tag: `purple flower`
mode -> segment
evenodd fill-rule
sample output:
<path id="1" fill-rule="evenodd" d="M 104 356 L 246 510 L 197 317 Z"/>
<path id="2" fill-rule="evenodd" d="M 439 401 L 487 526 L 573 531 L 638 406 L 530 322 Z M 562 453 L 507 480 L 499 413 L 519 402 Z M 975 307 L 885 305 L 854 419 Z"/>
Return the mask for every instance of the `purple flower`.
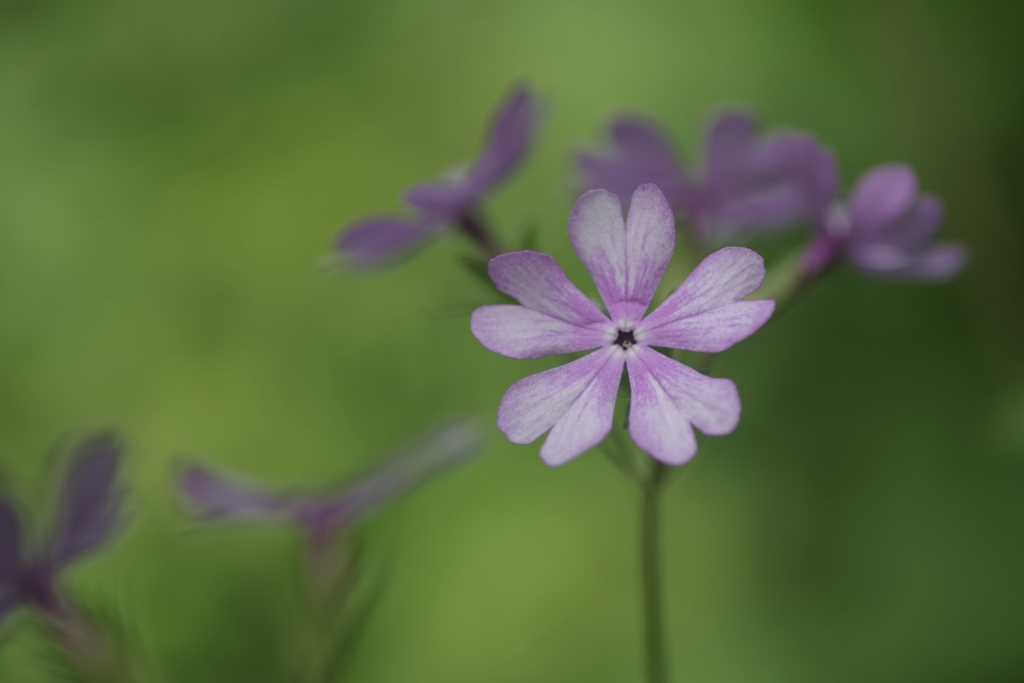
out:
<path id="1" fill-rule="evenodd" d="M 577 169 L 583 185 L 588 189 L 600 187 L 615 193 L 626 204 L 639 184 L 650 183 L 658 185 L 674 211 L 679 214 L 688 214 L 688 208 L 696 202 L 696 187 L 681 163 L 668 133 L 654 120 L 638 116 L 623 116 L 613 120 L 608 128 L 613 143 L 611 150 L 603 155 L 581 150 L 577 156 Z"/>
<path id="2" fill-rule="evenodd" d="M 864 173 L 854 187 L 848 200 L 827 202 L 828 192 L 819 192 L 818 234 L 804 254 L 801 274 L 809 281 L 842 259 L 869 275 L 943 282 L 954 275 L 966 264 L 968 253 L 964 245 L 955 243 L 935 244 L 935 238 L 943 220 L 943 205 L 935 195 L 919 194 L 918 181 L 913 169 L 904 164 L 890 163 L 877 166 Z"/>
<path id="3" fill-rule="evenodd" d="M 183 468 L 178 478 L 179 493 L 200 518 L 292 523 L 303 530 L 315 544 L 324 542 L 365 514 L 437 473 L 461 463 L 477 455 L 482 447 L 482 437 L 474 422 L 462 419 L 449 422 L 431 431 L 372 469 L 340 487 L 325 491 L 275 490 L 234 476 L 217 473 L 200 465 L 190 464 Z"/>
<path id="4" fill-rule="evenodd" d="M 8 499 L 0 497 L 0 619 L 9 611 L 21 604 L 32 604 L 58 616 L 64 610 L 55 582 L 60 572 L 72 562 L 110 540 L 123 523 L 124 496 L 115 486 L 117 472 L 123 449 L 113 435 L 105 434 L 83 441 L 74 449 L 68 470 L 59 488 L 54 514 L 54 525 L 49 534 L 31 547 L 25 543 L 25 535 L 14 504 Z"/>
<path id="5" fill-rule="evenodd" d="M 483 151 L 466 169 L 448 178 L 416 184 L 405 192 L 405 201 L 414 211 L 414 216 L 382 215 L 356 221 L 343 230 L 337 241 L 338 249 L 350 265 L 362 268 L 380 265 L 408 253 L 445 229 L 455 227 L 460 229 L 489 253 L 501 253 L 477 218 L 478 207 L 485 195 L 514 171 L 522 161 L 532 142 L 539 120 L 539 108 L 534 94 L 524 86 L 518 86 L 509 93 L 492 121 Z"/>
<path id="6" fill-rule="evenodd" d="M 753 333 L 767 321 L 774 309 L 774 300 L 740 300 L 758 289 L 765 275 L 762 257 L 747 248 L 723 248 L 704 259 L 679 288 L 649 315 L 645 314 L 673 254 L 675 239 L 674 216 L 662 191 L 651 183 L 636 188 L 625 223 L 619 198 L 607 190 L 591 190 L 579 198 L 567 222 L 571 243 L 593 278 L 607 310 L 607 316 L 570 282 L 558 264 L 549 255 L 527 251 L 504 254 L 491 260 L 489 272 L 498 289 L 523 304 L 483 306 L 475 311 L 470 322 L 474 335 L 488 349 L 519 360 L 580 351 L 593 352 L 560 367 L 529 376 L 510 387 L 498 410 L 498 426 L 513 443 L 527 444 L 551 430 L 539 454 L 548 465 L 561 465 L 600 443 L 612 427 L 614 407 L 623 369 L 627 368 L 631 395 L 629 429 L 634 442 L 651 456 L 667 464 L 679 465 L 691 460 L 697 449 L 693 426 L 707 434 L 722 435 L 731 432 L 739 421 L 740 403 L 733 381 L 708 377 L 655 350 L 652 346 L 712 353 L 723 351 Z"/>
<path id="7" fill-rule="evenodd" d="M 692 224 L 696 238 L 706 245 L 739 238 L 758 231 L 774 231 L 791 226 L 813 215 L 813 207 L 809 205 L 803 178 L 808 172 L 802 163 L 810 158 L 830 154 L 810 135 L 790 132 L 766 136 L 759 135 L 757 119 L 748 111 L 728 110 L 712 119 L 705 135 L 704 147 L 705 161 L 701 173 L 688 170 L 679 159 L 666 132 L 654 121 L 637 117 L 621 117 L 611 124 L 612 150 L 602 155 L 585 152 L 578 155 L 577 166 L 586 187 L 606 187 L 625 200 L 639 184 L 651 182 L 661 187 L 674 211 L 683 216 Z"/>

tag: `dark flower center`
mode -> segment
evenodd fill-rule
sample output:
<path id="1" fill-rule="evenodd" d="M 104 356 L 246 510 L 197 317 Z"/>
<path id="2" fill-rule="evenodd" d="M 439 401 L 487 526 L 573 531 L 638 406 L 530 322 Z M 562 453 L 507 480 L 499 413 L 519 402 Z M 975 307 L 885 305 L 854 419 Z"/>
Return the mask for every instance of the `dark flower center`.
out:
<path id="1" fill-rule="evenodd" d="M 632 331 L 623 330 L 619 330 L 618 335 L 614 342 L 617 345 L 625 349 L 637 344 Z"/>

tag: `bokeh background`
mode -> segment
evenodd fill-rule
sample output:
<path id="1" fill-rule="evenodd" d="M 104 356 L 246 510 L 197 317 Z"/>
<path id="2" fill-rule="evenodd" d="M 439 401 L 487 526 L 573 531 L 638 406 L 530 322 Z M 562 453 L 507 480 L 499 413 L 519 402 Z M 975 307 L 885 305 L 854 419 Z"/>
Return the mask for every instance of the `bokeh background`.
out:
<path id="1" fill-rule="evenodd" d="M 974 262 L 953 284 L 931 287 L 870 281 L 851 272 L 836 273 L 790 314 L 724 356 L 715 371 L 738 381 L 746 413 L 734 436 L 702 440 L 700 454 L 666 496 L 667 606 L 673 668 L 679 680 L 703 682 L 1024 682 L 1024 286 L 1022 278 L 1024 3 L 812 0 L 317 2 L 282 0 L 186 0 L 158 3 L 3 0 L 0 4 L 0 470 L 26 503 L 41 506 L 55 445 L 71 431 L 101 425 L 120 427 L 132 447 L 126 475 L 137 517 L 124 538 L 68 577 L 82 598 L 120 614 L 168 682 L 282 681 L 296 540 L 282 529 L 203 533 L 184 521 L 171 495 L 170 467 L 186 453 L 289 485 L 335 482 L 452 412 L 475 410 L 487 423 L 491 442 L 482 458 L 425 486 L 364 524 L 361 537 L 386 589 L 351 663 L 351 681 L 374 682 L 640 681 L 636 493 L 595 453 L 554 471 L 541 465 L 536 448 L 508 445 L 492 425 L 497 402 L 512 381 L 558 361 L 513 361 L 484 351 L 469 333 L 466 315 L 490 293 L 455 261 L 470 248 L 455 238 L 434 245 L 400 268 L 360 277 L 323 267 L 338 225 L 398 205 L 403 187 L 473 156 L 492 109 L 511 83 L 526 80 L 546 98 L 547 119 L 532 161 L 487 206 L 488 215 L 510 241 L 536 224 L 541 248 L 557 256 L 580 284 L 587 281 L 566 240 L 570 149 L 600 139 L 611 112 L 636 109 L 660 117 L 694 157 L 700 125 L 716 104 L 741 101 L 758 109 L 767 124 L 811 129 L 838 152 L 846 184 L 875 162 L 907 160 L 948 204 L 947 235 L 970 243 Z M 57 681 L 34 635 L 14 622 L 0 643 L 0 681 Z"/>

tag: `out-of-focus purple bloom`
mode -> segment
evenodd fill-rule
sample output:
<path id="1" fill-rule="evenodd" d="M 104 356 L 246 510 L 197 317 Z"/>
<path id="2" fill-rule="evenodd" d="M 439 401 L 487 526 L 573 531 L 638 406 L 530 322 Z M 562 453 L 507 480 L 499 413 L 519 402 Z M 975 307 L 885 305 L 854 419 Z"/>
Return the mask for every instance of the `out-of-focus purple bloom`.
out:
<path id="1" fill-rule="evenodd" d="M 435 474 L 459 464 L 477 455 L 483 446 L 482 434 L 474 422 L 460 418 L 440 426 L 412 443 L 380 464 L 340 487 L 325 491 L 277 490 L 194 464 L 186 465 L 179 474 L 178 487 L 181 496 L 200 518 L 208 520 L 227 519 L 243 521 L 282 522 L 296 524 L 315 542 L 322 541 L 387 501 L 414 487 Z"/>
<path id="2" fill-rule="evenodd" d="M 210 521 L 225 520 L 289 524 L 304 534 L 302 590 L 308 602 L 309 631 L 297 653 L 295 680 L 335 680 L 353 642 L 354 632 L 371 612 L 376 591 L 357 590 L 363 575 L 358 555 L 343 532 L 364 515 L 443 470 L 455 466 L 477 455 L 483 447 L 482 434 L 474 420 L 458 419 L 439 426 L 368 471 L 340 486 L 325 490 L 294 490 L 262 485 L 196 464 L 185 464 L 176 480 L 179 497 L 201 519 Z"/>
<path id="3" fill-rule="evenodd" d="M 675 240 L 674 216 L 664 194 L 652 183 L 636 188 L 625 222 L 619 197 L 606 190 L 591 190 L 579 198 L 567 222 L 571 243 L 593 278 L 607 310 L 607 315 L 570 282 L 555 260 L 546 254 L 525 251 L 503 254 L 491 260 L 489 272 L 498 289 L 522 304 L 478 307 L 471 319 L 472 332 L 486 348 L 509 357 L 522 359 L 584 351 L 594 351 L 573 362 L 520 380 L 507 391 L 498 410 L 498 426 L 513 443 L 527 444 L 551 430 L 539 454 L 548 465 L 560 465 L 600 443 L 612 428 L 614 405 L 624 367 L 628 372 L 631 395 L 629 429 L 634 442 L 647 453 L 666 464 L 679 465 L 691 460 L 697 449 L 693 426 L 710 435 L 724 435 L 734 430 L 740 415 L 740 401 L 733 381 L 708 377 L 653 349 L 657 347 L 717 353 L 748 337 L 766 322 L 774 310 L 773 300 L 741 300 L 759 288 L 766 273 L 761 256 L 743 247 L 726 247 L 706 257 L 677 290 L 648 316 L 647 310 L 673 253 Z"/>
<path id="4" fill-rule="evenodd" d="M 968 256 L 966 246 L 957 243 L 936 244 L 935 239 L 943 220 L 944 213 L 941 201 L 935 195 L 919 193 L 918 181 L 913 169 L 903 164 L 890 163 L 877 166 L 864 173 L 854 187 L 847 201 L 822 202 L 817 221 L 818 233 L 805 252 L 802 265 L 802 276 L 809 281 L 842 259 L 868 275 L 930 281 L 944 281 L 955 275 L 966 263 Z M 826 199 L 827 193 L 821 192 L 820 197 Z"/>
<path id="5" fill-rule="evenodd" d="M 688 170 L 679 159 L 666 132 L 654 121 L 637 117 L 622 117 L 611 124 L 612 149 L 605 154 L 579 153 L 576 165 L 585 185 L 609 189 L 625 201 L 638 185 L 653 182 L 662 189 L 674 211 L 689 221 L 698 240 L 709 245 L 742 238 L 756 232 L 775 231 L 792 226 L 814 215 L 814 207 L 808 204 L 805 177 L 816 170 L 805 166 L 832 156 L 811 135 L 789 132 L 765 136 L 759 133 L 757 120 L 749 111 L 727 110 L 712 119 L 704 137 L 704 166 L 700 171 Z"/>
<path id="6" fill-rule="evenodd" d="M 608 152 L 599 154 L 584 150 L 577 154 L 577 170 L 586 189 L 602 188 L 615 193 L 628 208 L 628 201 L 638 186 L 645 183 L 655 184 L 660 188 L 673 210 L 682 217 L 688 214 L 688 208 L 696 202 L 696 187 L 682 165 L 668 133 L 654 120 L 639 116 L 629 115 L 614 119 L 608 129 L 613 144 Z"/>
<path id="7" fill-rule="evenodd" d="M 111 539 L 124 521 L 124 495 L 116 486 L 116 475 L 122 455 L 122 447 L 113 435 L 104 434 L 83 441 L 75 447 L 56 499 L 54 525 L 47 536 L 29 548 L 15 507 L 10 500 L 0 498 L 0 616 L 21 604 L 32 604 L 59 617 L 63 609 L 55 581 L 61 571 L 74 560 L 99 547 Z"/>
<path id="8" fill-rule="evenodd" d="M 525 157 L 535 135 L 540 116 L 536 96 L 525 86 L 514 87 L 503 102 L 492 121 L 483 150 L 476 160 L 461 171 L 443 179 L 415 184 L 407 190 L 404 199 L 414 212 L 412 216 L 384 215 L 361 219 L 344 228 L 337 241 L 338 249 L 350 266 L 360 268 L 378 266 L 408 253 L 444 229 L 458 227 L 487 251 L 497 253 L 497 247 L 479 222 L 478 207 L 485 195 L 514 171 Z"/>

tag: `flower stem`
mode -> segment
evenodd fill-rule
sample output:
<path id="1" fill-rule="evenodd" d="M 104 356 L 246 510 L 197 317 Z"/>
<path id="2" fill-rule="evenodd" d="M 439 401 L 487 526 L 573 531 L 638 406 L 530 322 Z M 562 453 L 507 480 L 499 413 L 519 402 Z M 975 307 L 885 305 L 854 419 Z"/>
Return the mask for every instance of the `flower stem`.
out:
<path id="1" fill-rule="evenodd" d="M 663 621 L 661 606 L 661 582 L 659 542 L 659 521 L 658 508 L 661 488 L 665 473 L 665 466 L 655 463 L 643 488 L 641 523 L 641 556 L 643 591 L 643 601 L 645 632 L 645 652 L 647 676 L 648 683 L 666 683 L 668 679 L 666 661 Z"/>
<path id="2" fill-rule="evenodd" d="M 472 213 L 466 213 L 459 217 L 458 226 L 461 231 L 473 241 L 481 251 L 484 258 L 488 260 L 506 251 L 501 245 L 479 217 Z"/>
<path id="3" fill-rule="evenodd" d="M 98 626 L 92 619 L 66 604 L 56 607 L 49 607 L 43 612 L 50 635 L 63 657 L 65 664 L 74 675 L 74 679 L 89 683 L 143 683 L 155 680 L 143 669 L 137 653 L 133 653 L 126 643 L 120 642 Z"/>
<path id="4" fill-rule="evenodd" d="M 357 579 L 355 558 L 356 554 L 346 538 L 336 533 L 313 532 L 307 539 L 303 588 L 306 600 L 304 616 L 297 634 L 296 655 L 296 680 L 305 683 L 327 683 L 337 680 L 344 662 L 346 634 L 345 612 Z"/>

